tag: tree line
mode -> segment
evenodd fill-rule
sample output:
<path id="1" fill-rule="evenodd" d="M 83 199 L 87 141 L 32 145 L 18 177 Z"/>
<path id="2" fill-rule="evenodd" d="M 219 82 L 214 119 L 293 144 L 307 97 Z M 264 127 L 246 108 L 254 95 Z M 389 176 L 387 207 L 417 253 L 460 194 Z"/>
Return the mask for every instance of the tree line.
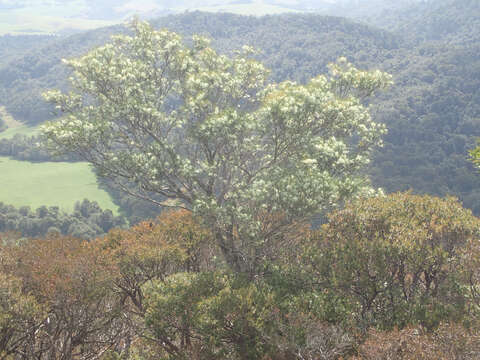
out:
<path id="1" fill-rule="evenodd" d="M 42 139 L 38 136 L 28 136 L 21 134 L 16 134 L 9 138 L 4 138 L 0 139 L 0 156 L 7 156 L 20 161 L 41 162 L 58 161 L 69 162 L 82 161 L 78 157 L 70 154 L 54 156 L 42 145 Z"/>
<path id="2" fill-rule="evenodd" d="M 106 233 L 113 228 L 126 226 L 126 222 L 124 218 L 119 216 L 114 216 L 111 210 L 102 210 L 96 202 L 85 199 L 85 200 L 75 203 L 73 212 L 69 214 L 55 206 L 48 207 L 42 206 L 33 210 L 27 206 L 17 208 L 11 205 L 4 204 L 0 201 L 0 232 L 13 232 L 18 234 L 23 237 L 41 237 L 45 236 L 49 233 L 55 233 L 65 235 L 69 235 L 83 239 L 92 239 Z"/>

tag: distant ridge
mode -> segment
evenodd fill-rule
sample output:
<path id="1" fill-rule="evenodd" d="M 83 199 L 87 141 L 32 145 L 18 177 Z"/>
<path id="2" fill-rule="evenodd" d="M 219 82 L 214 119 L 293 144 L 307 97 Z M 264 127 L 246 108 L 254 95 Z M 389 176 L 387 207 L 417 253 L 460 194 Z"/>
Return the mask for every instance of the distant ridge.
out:
<path id="1" fill-rule="evenodd" d="M 388 49 L 397 48 L 400 38 L 384 31 L 343 18 L 314 15 L 280 15 L 260 17 L 261 18 L 222 13 L 215 14 L 195 11 L 179 15 L 171 15 L 152 20 L 151 23 L 158 28 L 164 27 L 188 36 L 195 33 L 203 34 L 212 38 L 216 47 L 221 51 L 231 51 L 245 44 L 251 45 L 261 51 L 260 57 L 272 71 L 273 79 L 278 80 L 288 79 L 302 81 L 314 75 L 325 71 L 325 65 L 339 57 L 345 55 L 353 58 L 355 54 L 364 53 L 365 61 L 373 61 L 376 56 Z M 0 67 L 0 91 L 4 88 L 4 96 L 0 101 L 16 118 L 28 123 L 39 123 L 51 117 L 52 111 L 43 101 L 41 94 L 46 88 L 65 88 L 68 71 L 61 63 L 61 59 L 81 55 L 91 48 L 106 43 L 111 35 L 128 31 L 123 25 L 117 25 L 59 38 L 36 47 L 26 53 L 21 52 L 8 63 Z M 373 53 L 365 51 L 367 46 L 375 49 Z M 296 64 L 289 65 L 290 61 Z"/>

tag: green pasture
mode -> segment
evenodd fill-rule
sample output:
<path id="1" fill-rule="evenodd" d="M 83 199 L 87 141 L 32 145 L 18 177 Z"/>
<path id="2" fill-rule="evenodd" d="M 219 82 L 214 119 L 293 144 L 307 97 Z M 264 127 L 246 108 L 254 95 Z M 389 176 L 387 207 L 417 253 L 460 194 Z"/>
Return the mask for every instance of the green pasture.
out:
<path id="1" fill-rule="evenodd" d="M 43 205 L 50 206 L 58 206 L 67 211 L 71 211 L 75 203 L 87 198 L 98 202 L 102 209 L 111 209 L 116 216 L 118 212 L 118 208 L 107 193 L 98 187 L 96 177 L 87 163 L 47 162 L 35 163 L 13 160 L 7 157 L 0 157 L 0 202 L 17 206 L 29 206 L 33 209 Z"/>

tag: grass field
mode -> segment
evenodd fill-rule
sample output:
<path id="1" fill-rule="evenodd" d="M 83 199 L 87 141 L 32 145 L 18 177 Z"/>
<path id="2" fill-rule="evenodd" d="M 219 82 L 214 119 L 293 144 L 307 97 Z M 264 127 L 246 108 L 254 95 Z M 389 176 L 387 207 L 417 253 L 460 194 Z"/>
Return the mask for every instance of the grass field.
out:
<path id="1" fill-rule="evenodd" d="M 36 163 L 15 160 L 0 156 L 0 202 L 17 206 L 29 206 L 33 209 L 43 205 L 50 206 L 58 206 L 67 211 L 71 211 L 75 203 L 87 198 L 98 202 L 102 209 L 111 209 L 117 216 L 118 208 L 112 201 L 108 193 L 98 188 L 96 177 L 87 163 L 48 162 Z M 39 133 L 39 126 L 31 127 L 17 122 L 6 112 L 4 108 L 0 106 L 0 111 L 4 118 L 8 118 L 9 128 L 0 133 L 0 139 L 10 138 L 17 134 L 31 136 Z"/>
<path id="2" fill-rule="evenodd" d="M 39 132 L 39 128 L 38 126 L 34 127 L 26 126 L 28 125 L 21 125 L 16 127 L 8 128 L 4 131 L 0 132 L 0 139 L 9 138 L 13 137 L 16 134 L 20 134 L 24 135 L 29 136 L 37 135 Z"/>
<path id="3" fill-rule="evenodd" d="M 33 209 L 43 205 L 50 206 L 56 205 L 67 211 L 71 211 L 76 201 L 80 201 L 87 198 L 98 202 L 102 209 L 111 209 L 116 216 L 118 212 L 118 208 L 112 201 L 109 195 L 98 187 L 95 175 L 86 163 L 45 162 L 41 163 L 35 163 L 13 160 L 6 157 L 0 157 L 0 202 L 17 206 L 29 206 Z"/>

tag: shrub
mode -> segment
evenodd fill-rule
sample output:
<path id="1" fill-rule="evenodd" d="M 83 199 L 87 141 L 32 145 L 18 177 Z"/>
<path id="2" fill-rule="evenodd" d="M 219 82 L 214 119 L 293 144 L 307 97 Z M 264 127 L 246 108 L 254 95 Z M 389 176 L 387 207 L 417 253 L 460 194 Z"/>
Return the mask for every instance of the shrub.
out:
<path id="1" fill-rule="evenodd" d="M 468 319 L 471 294 L 466 279 L 467 267 L 475 265 L 466 261 L 465 250 L 478 243 L 480 222 L 454 198 L 441 199 L 428 196 L 418 196 L 407 193 L 399 193 L 383 197 L 363 199 L 348 204 L 345 208 L 330 215 L 328 223 L 312 235 L 306 255 L 307 263 L 316 283 L 337 302 L 341 300 L 344 310 L 343 317 L 353 317 L 356 325 L 365 328 L 373 325 L 383 329 L 392 329 L 395 325 L 401 328 L 409 324 L 419 324 L 433 329 L 442 321 L 451 319 L 460 321 Z"/>
<path id="2" fill-rule="evenodd" d="M 474 359 L 478 359 L 480 355 L 480 337 L 478 331 L 469 330 L 458 324 L 452 323 L 442 323 L 433 333 L 429 333 L 420 327 L 408 327 L 402 330 L 395 329 L 387 332 L 380 332 L 371 330 L 367 339 L 359 348 L 359 355 L 353 359 L 376 360 L 445 360 L 460 359 L 465 360 Z"/>

